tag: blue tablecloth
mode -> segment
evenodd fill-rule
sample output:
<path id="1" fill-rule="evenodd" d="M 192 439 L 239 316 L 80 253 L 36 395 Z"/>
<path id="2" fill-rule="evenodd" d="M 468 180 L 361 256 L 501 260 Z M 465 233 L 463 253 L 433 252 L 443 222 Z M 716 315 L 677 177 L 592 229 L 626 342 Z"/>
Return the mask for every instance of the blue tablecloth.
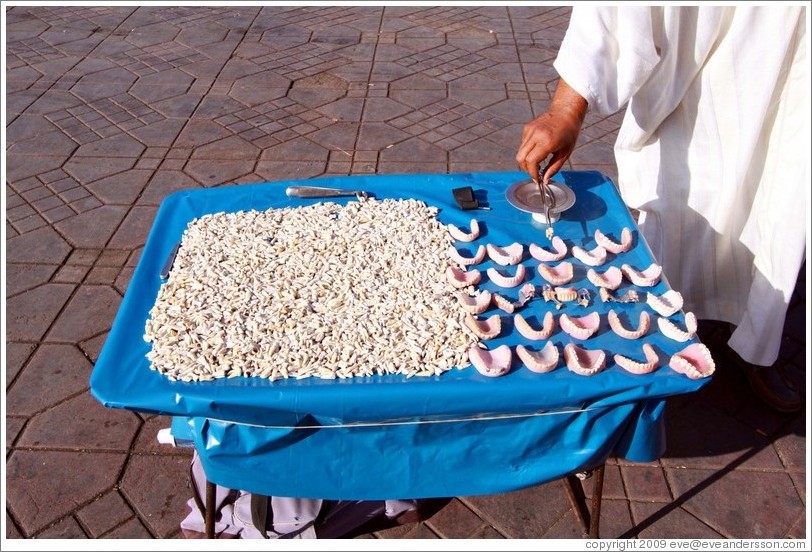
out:
<path id="1" fill-rule="evenodd" d="M 664 450 L 662 411 L 666 396 L 697 391 L 707 380 L 691 380 L 666 366 L 670 355 L 689 344 L 668 340 L 653 327 L 642 340 L 620 340 L 609 328 L 604 315 L 598 334 L 582 345 L 607 351 L 607 369 L 592 377 L 579 376 L 561 366 L 549 374 L 534 374 L 516 361 L 508 374 L 498 378 L 483 377 L 471 367 L 432 377 L 378 376 L 331 381 L 315 378 L 270 381 L 245 377 L 197 383 L 173 382 L 149 368 L 143 328 L 161 285 L 159 269 L 191 220 L 208 213 L 307 205 L 319 200 L 287 198 L 285 188 L 294 183 L 366 190 L 378 198 L 416 198 L 439 208 L 438 220 L 467 228 L 474 217 L 483 229 L 477 244 L 535 243 L 549 248 L 543 226 L 506 202 L 505 191 L 510 184 L 527 177 L 523 172 L 339 177 L 180 191 L 163 201 L 116 319 L 91 376 L 91 392 L 104 406 L 177 416 L 185 421 L 209 477 L 220 484 L 267 494 L 354 499 L 467 495 L 506 491 L 546 481 L 577 469 L 599 464 L 612 451 L 633 460 L 652 460 Z M 554 178 L 573 189 L 577 201 L 554 226 L 567 245 L 593 249 L 596 228 L 617 240 L 624 226 L 633 230 L 634 246 L 630 251 L 614 256 L 600 270 L 625 263 L 642 270 L 655 261 L 610 180 L 595 171 L 563 171 Z M 646 304 L 603 304 L 586 276 L 587 267 L 570 257 L 576 268 L 573 286 L 590 288 L 594 301 L 586 308 L 569 302 L 562 312 L 538 298 L 525 307 L 524 316 L 541 318 L 547 310 L 579 317 L 595 309 L 605 315 L 610 307 L 627 312 L 634 324 Z M 647 375 L 630 375 L 611 360 L 614 352 L 642 360 L 641 344 L 650 342 L 660 354 L 662 368 Z M 491 210 L 459 210 L 450 189 L 469 185 Z M 524 344 L 534 346 L 517 333 L 504 312 L 505 332 L 488 346 Z M 544 283 L 532 258 L 524 260 L 530 281 L 539 286 Z M 558 327 L 551 339 L 560 349 L 572 339 Z M 662 294 L 670 288 L 666 279 L 644 291 Z M 481 288 L 499 290 L 485 278 Z M 625 281 L 618 294 L 635 287 Z M 492 264 L 488 261 L 476 267 L 483 272 Z M 341 204 L 353 198 L 329 198 Z M 671 318 L 684 324 L 682 312 Z"/>

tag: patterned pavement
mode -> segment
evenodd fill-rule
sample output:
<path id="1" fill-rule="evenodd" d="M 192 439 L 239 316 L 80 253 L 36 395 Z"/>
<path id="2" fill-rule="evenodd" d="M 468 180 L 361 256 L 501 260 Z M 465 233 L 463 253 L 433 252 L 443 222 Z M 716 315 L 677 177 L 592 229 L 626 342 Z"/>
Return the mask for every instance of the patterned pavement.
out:
<path id="1" fill-rule="evenodd" d="M 182 538 L 179 527 L 188 498 L 189 451 L 157 444 L 156 434 L 169 418 L 103 408 L 88 393 L 88 379 L 127 287 L 160 201 L 174 190 L 332 175 L 513 170 L 523 123 L 544 111 L 558 78 L 551 65 L 571 14 L 568 7 L 339 6 L 279 7 L 73 7 L 19 5 L 5 8 L 6 87 L 5 230 L 6 538 Z M 602 537 L 802 538 L 806 536 L 806 414 L 778 415 L 758 403 L 734 368 L 721 365 L 713 382 L 692 396 L 672 398 L 668 406 L 668 451 L 659 461 L 637 464 L 612 458 L 607 466 L 601 526 Z M 560 481 L 512 493 L 442 500 L 428 520 L 361 535 L 366 538 L 581 538 Z M 622 114 L 604 118 L 590 113 L 568 168 L 598 170 L 615 179 L 612 146 Z M 787 318 L 782 356 L 803 388 L 807 361 L 805 267 Z M 724 326 L 704 322 L 700 337 L 712 348 L 723 342 Z"/>

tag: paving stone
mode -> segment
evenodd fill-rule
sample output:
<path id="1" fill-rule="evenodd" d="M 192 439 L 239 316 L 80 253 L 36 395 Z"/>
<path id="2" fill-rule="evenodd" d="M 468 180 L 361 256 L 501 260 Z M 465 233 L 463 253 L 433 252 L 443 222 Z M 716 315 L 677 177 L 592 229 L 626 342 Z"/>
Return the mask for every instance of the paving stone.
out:
<path id="1" fill-rule="evenodd" d="M 75 247 L 86 248 L 103 248 L 121 222 L 127 212 L 127 207 L 118 205 L 105 205 L 84 212 L 71 218 L 60 221 L 53 226 Z"/>
<path id="2" fill-rule="evenodd" d="M 335 122 L 356 122 L 361 120 L 364 102 L 362 98 L 342 98 L 332 102 L 319 106 L 316 111 Z M 346 126 L 339 127 L 347 133 L 352 127 Z"/>
<path id="3" fill-rule="evenodd" d="M 190 160 L 185 166 L 184 171 L 202 185 L 207 187 L 211 187 L 230 183 L 240 177 L 253 171 L 254 165 L 254 160 L 245 160 L 237 161 L 201 159 L 199 160 Z"/>
<path id="4" fill-rule="evenodd" d="M 788 473 L 793 481 L 797 490 L 802 501 L 806 504 L 806 471 L 789 471 Z"/>
<path id="5" fill-rule="evenodd" d="M 92 194 L 106 204 L 113 204 L 128 205 L 134 202 L 141 192 L 154 171 L 148 170 L 131 169 L 96 181 L 85 186 Z"/>
<path id="6" fill-rule="evenodd" d="M 190 177 L 180 171 L 171 170 L 158 170 L 154 175 L 146 186 L 138 200 L 138 205 L 159 205 L 170 194 L 180 190 L 201 188 L 201 186 Z"/>
<path id="7" fill-rule="evenodd" d="M 13 452 L 7 463 L 6 483 L 8 506 L 26 534 L 33 534 L 58 519 L 68 514 L 79 504 L 86 502 L 113 485 L 126 457 L 124 454 L 45 451 L 17 451 Z"/>
<path id="8" fill-rule="evenodd" d="M 680 507 L 676 503 L 668 504 L 631 501 L 631 507 L 633 518 L 636 524 L 633 530 L 639 538 L 674 539 L 721 539 L 722 535 Z"/>
<path id="9" fill-rule="evenodd" d="M 191 456 L 191 449 L 179 447 L 174 447 L 164 444 L 158 442 L 157 437 L 159 431 L 163 429 L 170 428 L 172 423 L 172 417 L 158 415 L 149 417 L 143 424 L 136 440 L 131 447 L 134 453 L 148 455 L 176 455 Z"/>
<path id="10" fill-rule="evenodd" d="M 7 239 L 6 244 L 6 262 L 11 263 L 28 263 L 61 264 L 71 251 L 71 247 L 59 234 L 49 227 L 45 227 L 25 234 Z"/>
<path id="11" fill-rule="evenodd" d="M 307 179 L 319 176 L 325 173 L 325 162 L 284 162 L 260 161 L 257 165 L 255 172 L 262 180 L 269 181 L 292 180 Z"/>
<path id="12" fill-rule="evenodd" d="M 264 149 L 261 155 L 261 160 L 276 161 L 313 161 L 326 162 L 329 154 L 328 150 L 321 146 L 304 137 L 299 137 L 268 148 Z"/>
<path id="13" fill-rule="evenodd" d="M 744 470 L 737 470 L 726 473 L 720 478 L 715 471 L 704 469 L 666 469 L 676 500 L 681 501 L 683 508 L 729 538 L 779 538 L 784 535 L 804 507 L 796 492 L 792 481 L 786 473 Z M 742 494 L 741 489 L 748 489 Z"/>
<path id="14" fill-rule="evenodd" d="M 122 298 L 108 286 L 82 285 L 77 290 L 75 294 L 63 311 L 47 336 L 47 341 L 68 342 L 73 343 L 85 340 L 110 328 Z"/>
<path id="15" fill-rule="evenodd" d="M 669 502 L 672 498 L 663 470 L 659 467 L 655 467 L 628 465 L 622 465 L 620 468 L 625 484 L 626 494 L 630 500 Z"/>
<path id="16" fill-rule="evenodd" d="M 50 152 L 51 155 L 37 155 L 37 163 L 31 163 L 29 155 L 16 155 L 7 152 L 6 157 L 6 181 L 14 185 L 15 182 L 45 172 L 58 168 L 65 163 L 67 156 L 54 155 Z"/>
<path id="17" fill-rule="evenodd" d="M 134 414 L 123 410 L 105 408 L 88 393 L 84 393 L 57 405 L 35 416 L 31 419 L 19 441 L 19 446 L 35 448 L 49 448 L 118 451 L 127 452 L 141 422 Z M 70 425 L 61 424 L 61 420 L 71 420 Z"/>
<path id="18" fill-rule="evenodd" d="M 71 515 L 57 523 L 45 529 L 36 535 L 36 539 L 84 539 L 88 538 L 87 536 L 75 519 Z"/>
<path id="19" fill-rule="evenodd" d="M 16 539 L 23 538 L 23 536 L 17 529 L 9 515 L 7 511 L 5 515 L 6 527 L 6 539 Z"/>
<path id="20" fill-rule="evenodd" d="M 6 303 L 7 320 L 6 339 L 14 341 L 39 341 L 64 305 L 73 290 L 74 286 L 67 284 L 45 284 L 34 289 L 8 299 Z"/>
<path id="21" fill-rule="evenodd" d="M 518 491 L 494 495 L 488 495 L 464 498 L 463 502 L 475 512 L 509 538 L 536 538 L 548 529 L 570 508 L 563 488 L 559 480 Z"/>
<path id="22" fill-rule="evenodd" d="M 187 478 L 190 462 L 190 458 L 183 456 L 139 456 L 132 457 L 127 467 L 120 486 L 129 503 L 133 505 L 140 517 L 158 537 L 165 538 L 177 529 L 185 514 L 185 503 L 192 496 L 190 491 L 181 484 Z"/>
<path id="23" fill-rule="evenodd" d="M 12 144 L 56 131 L 59 129 L 49 121 L 44 116 L 35 114 L 23 114 L 18 117 L 6 127 L 6 136 L 7 144 Z"/>
<path id="24" fill-rule="evenodd" d="M 6 411 L 8 415 L 30 416 L 71 396 L 79 393 L 87 388 L 91 367 L 88 361 L 76 347 L 68 345 L 59 345 L 43 344 L 37 350 L 27 365 L 7 392 Z"/>
<path id="25" fill-rule="evenodd" d="M 24 426 L 28 420 L 27 418 L 6 416 L 6 446 L 7 450 L 11 448 Z"/>
<path id="26" fill-rule="evenodd" d="M 735 462 L 735 467 L 778 469 L 782 467 L 777 454 L 767 438 L 729 416 L 706 408 L 703 403 L 694 402 L 687 407 L 675 412 L 667 404 L 666 419 L 668 440 L 665 456 L 661 459 L 663 466 L 670 467 L 723 468 Z M 725 432 L 718 432 L 717 427 L 725 427 Z M 714 424 L 707 424 L 708 419 L 714 419 Z"/>
<path id="27" fill-rule="evenodd" d="M 61 267 L 57 273 L 53 276 L 52 281 L 55 282 L 78 283 L 82 281 L 89 267 L 81 266 L 66 265 Z"/>
<path id="28" fill-rule="evenodd" d="M 626 495 L 619 466 L 611 465 L 606 465 L 604 472 L 603 491 L 603 497 L 610 499 L 625 499 Z M 594 481 L 594 475 L 581 482 L 585 496 L 591 499 Z M 561 483 L 563 492 L 563 483 Z"/>
<path id="29" fill-rule="evenodd" d="M 6 385 L 9 386 L 21 369 L 23 365 L 28 359 L 31 354 L 36 347 L 35 343 L 18 343 L 6 341 L 5 358 Z"/>
<path id="30" fill-rule="evenodd" d="M 136 158 L 120 157 L 78 157 L 74 156 L 65 164 L 64 169 L 68 174 L 74 178 L 80 183 L 88 183 L 132 168 L 136 162 Z"/>
<path id="31" fill-rule="evenodd" d="M 81 342 L 78 344 L 83 353 L 94 363 L 97 361 L 102 348 L 109 334 L 106 332 L 102 334 Z"/>
<path id="32" fill-rule="evenodd" d="M 494 142 L 485 138 L 482 138 L 457 148 L 449 152 L 450 162 L 455 163 L 476 163 L 491 162 L 498 163 L 502 166 L 508 164 L 515 170 L 515 153 L 514 149 Z"/>
<path id="33" fill-rule="evenodd" d="M 102 538 L 111 539 L 146 539 L 153 538 L 151 534 L 145 526 L 137 518 L 133 518 L 103 536 Z"/>
<path id="34" fill-rule="evenodd" d="M 79 146 L 76 142 L 58 130 L 41 135 L 19 141 L 9 146 L 7 150 L 8 155 L 17 154 L 28 156 L 42 154 L 45 155 L 69 155 L 75 152 Z"/>
<path id="35" fill-rule="evenodd" d="M 36 287 L 50 280 L 51 276 L 56 272 L 58 265 L 48 264 L 25 264 L 9 263 L 6 267 L 6 297 L 11 296 Z"/>
<path id="36" fill-rule="evenodd" d="M 602 500 L 599 524 L 599 538 L 617 538 L 629 532 L 632 527 L 631 517 L 627 500 L 619 500 L 605 499 Z M 583 532 L 573 512 L 570 510 L 546 532 L 539 532 L 538 537 L 542 536 L 546 539 L 557 539 L 561 538 L 572 539 L 583 538 Z"/>
<path id="37" fill-rule="evenodd" d="M 133 512 L 117 491 L 114 490 L 106 493 L 78 511 L 76 515 L 92 537 L 96 538 L 133 517 Z"/>
<path id="38" fill-rule="evenodd" d="M 484 524 L 483 520 L 457 499 L 452 499 L 444 508 L 430 518 L 429 523 L 436 533 L 443 538 L 450 539 L 460 539 L 469 538 Z"/>
<path id="39" fill-rule="evenodd" d="M 108 247 L 124 249 L 132 249 L 144 245 L 152 225 L 157 210 L 154 206 L 133 206 L 122 223 L 108 243 Z"/>
<path id="40" fill-rule="evenodd" d="M 806 515 L 807 514 L 803 513 L 787 534 L 785 538 L 802 539 L 807 539 L 806 524 Z"/>
<path id="41" fill-rule="evenodd" d="M 217 160 L 221 159 L 232 160 L 253 160 L 257 158 L 260 150 L 250 143 L 237 136 L 230 136 L 205 145 L 197 148 L 192 155 L 192 159 L 212 159 Z"/>

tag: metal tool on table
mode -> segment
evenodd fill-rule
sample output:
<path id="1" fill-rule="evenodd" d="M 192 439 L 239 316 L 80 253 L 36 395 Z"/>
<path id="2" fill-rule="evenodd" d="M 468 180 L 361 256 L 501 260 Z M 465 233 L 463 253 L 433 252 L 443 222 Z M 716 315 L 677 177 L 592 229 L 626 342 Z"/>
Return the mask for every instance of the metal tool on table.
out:
<path id="1" fill-rule="evenodd" d="M 288 197 L 309 198 L 334 197 L 354 196 L 360 201 L 368 199 L 369 195 L 366 191 L 312 186 L 290 186 L 286 188 L 286 194 Z"/>
<path id="2" fill-rule="evenodd" d="M 550 213 L 551 209 L 554 209 L 556 205 L 556 199 L 550 188 L 549 184 L 546 180 L 546 174 L 549 168 L 549 162 L 541 172 L 539 180 L 533 180 L 538 187 L 547 226 L 545 234 L 548 239 L 552 239 L 554 233 Z"/>
<path id="3" fill-rule="evenodd" d="M 520 210 L 531 213 L 533 219 L 547 226 L 546 235 L 549 240 L 553 237 L 553 223 L 559 219 L 561 213 L 575 205 L 575 195 L 572 189 L 562 183 L 546 179 L 550 164 L 548 163 L 540 172 L 541 178 L 516 182 L 509 187 L 506 192 L 506 198 L 510 204 Z"/>

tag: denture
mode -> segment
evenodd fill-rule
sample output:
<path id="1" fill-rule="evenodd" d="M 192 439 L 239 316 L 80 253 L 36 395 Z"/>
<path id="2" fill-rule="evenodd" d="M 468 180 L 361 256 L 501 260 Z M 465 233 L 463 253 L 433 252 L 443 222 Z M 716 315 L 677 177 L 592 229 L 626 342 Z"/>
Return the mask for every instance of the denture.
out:
<path id="1" fill-rule="evenodd" d="M 601 350 L 593 350 L 585 349 L 571 343 L 564 346 L 564 355 L 567 367 L 571 371 L 577 374 L 585 376 L 591 376 L 596 374 L 602 370 L 605 366 L 605 353 Z"/>
<path id="2" fill-rule="evenodd" d="M 602 273 L 598 272 L 593 268 L 588 269 L 587 273 L 587 277 L 590 282 L 597 287 L 604 288 L 611 290 L 615 290 L 621 285 L 623 276 L 621 271 L 617 266 L 612 266 Z"/>
<path id="3" fill-rule="evenodd" d="M 480 244 L 475 253 L 472 257 L 465 257 L 453 246 L 450 248 L 448 253 L 450 258 L 456 263 L 460 265 L 467 266 L 480 263 L 484 260 L 486 253 L 486 247 Z"/>
<path id="4" fill-rule="evenodd" d="M 544 262 L 557 262 L 561 260 L 566 256 L 568 251 L 565 242 L 558 236 L 554 236 L 551 242 L 553 249 L 553 251 L 548 250 L 534 243 L 531 243 L 528 248 L 530 255 L 536 260 Z"/>
<path id="5" fill-rule="evenodd" d="M 621 322 L 619 316 L 614 310 L 610 310 L 607 316 L 610 327 L 614 333 L 620 337 L 627 339 L 637 339 L 646 334 L 650 326 L 650 317 L 648 313 L 644 311 L 641 311 L 639 316 L 637 329 L 627 329 Z"/>
<path id="6" fill-rule="evenodd" d="M 656 312 L 661 316 L 665 317 L 669 317 L 681 309 L 683 305 L 683 297 L 680 292 L 674 290 L 670 290 L 659 296 L 651 293 L 647 293 L 647 304 Z"/>
<path id="7" fill-rule="evenodd" d="M 447 227 L 449 233 L 456 241 L 469 242 L 473 241 L 479 237 L 480 231 L 479 224 L 475 219 L 471 219 L 470 224 L 470 232 L 466 232 L 452 224 L 448 224 Z"/>
<path id="8" fill-rule="evenodd" d="M 657 320 L 659 328 L 662 334 L 671 339 L 678 342 L 684 342 L 693 338 L 696 334 L 698 328 L 696 316 L 691 312 L 685 313 L 685 321 L 686 329 L 683 330 L 670 320 L 662 317 Z"/>
<path id="9" fill-rule="evenodd" d="M 625 356 L 618 354 L 613 355 L 615 362 L 623 369 L 633 374 L 640 375 L 651 373 L 659 366 L 659 358 L 655 350 L 650 344 L 646 343 L 642 347 L 645 359 L 645 362 L 640 362 Z"/>
<path id="10" fill-rule="evenodd" d="M 549 339 L 553 332 L 554 328 L 554 315 L 548 311 L 544 316 L 541 329 L 535 330 L 521 314 L 514 314 L 514 326 L 521 335 L 527 339 L 535 341 Z"/>
<path id="11" fill-rule="evenodd" d="M 538 373 L 547 373 L 555 369 L 559 360 L 559 353 L 558 349 L 553 343 L 548 341 L 542 349 L 538 351 L 533 351 L 522 345 L 516 345 L 516 354 L 525 366 L 531 371 Z"/>
<path id="12" fill-rule="evenodd" d="M 624 227 L 621 232 L 621 242 L 617 243 L 608 238 L 605 234 L 599 230 L 596 230 L 594 235 L 596 243 L 611 253 L 618 254 L 628 251 L 631 247 L 633 239 L 630 228 Z"/>
<path id="13" fill-rule="evenodd" d="M 559 323 L 562 329 L 571 336 L 577 339 L 584 340 L 588 339 L 599 329 L 600 323 L 600 315 L 594 311 L 585 316 L 577 317 L 571 317 L 564 313 L 559 318 Z"/>
<path id="14" fill-rule="evenodd" d="M 497 337 L 501 331 L 501 317 L 497 314 L 492 315 L 486 319 L 482 320 L 474 318 L 471 314 L 466 314 L 464 320 L 464 325 L 476 335 L 479 339 L 491 339 Z"/>
<path id="15" fill-rule="evenodd" d="M 461 289 L 471 285 L 475 285 L 481 281 L 481 275 L 480 271 L 476 269 L 468 271 L 450 265 L 446 270 L 445 275 L 448 282 L 457 289 Z"/>
<path id="16" fill-rule="evenodd" d="M 624 276 L 633 284 L 642 287 L 650 287 L 656 285 L 660 279 L 662 272 L 662 266 L 653 263 L 643 271 L 639 271 L 628 264 L 624 264 L 621 266 L 621 270 Z"/>
<path id="17" fill-rule="evenodd" d="M 461 291 L 456 292 L 457 298 L 465 311 L 471 314 L 480 314 L 489 308 L 492 296 L 490 291 L 484 290 L 474 295 L 469 295 Z"/>
<path id="18" fill-rule="evenodd" d="M 492 267 L 487 269 L 487 274 L 491 281 L 496 285 L 503 288 L 512 288 L 517 286 L 524 281 L 526 273 L 525 265 L 517 265 L 515 274 L 512 277 L 501 273 L 496 269 Z"/>
<path id="19" fill-rule="evenodd" d="M 491 244 L 487 244 L 486 248 L 489 258 L 499 265 L 504 266 L 515 265 L 521 262 L 524 250 L 523 244 L 518 243 L 514 243 L 505 247 L 501 247 Z"/>
<path id="20" fill-rule="evenodd" d="M 591 266 L 599 266 L 605 263 L 607 258 L 607 250 L 598 244 L 596 247 L 590 250 L 587 250 L 579 246 L 573 246 L 571 250 L 574 257 L 586 265 Z"/>
<path id="21" fill-rule="evenodd" d="M 715 363 L 707 346 L 701 343 L 693 343 L 671 357 L 669 363 L 669 367 L 679 373 L 681 373 L 692 379 L 700 379 L 712 375 L 715 370 Z"/>
<path id="22" fill-rule="evenodd" d="M 502 345 L 491 351 L 479 348 L 477 344 L 473 344 L 468 351 L 468 357 L 472 364 L 479 373 L 488 377 L 496 377 L 504 375 L 509 371 L 512 358 L 512 353 L 511 348 L 507 345 Z"/>
<path id="23" fill-rule="evenodd" d="M 542 278 L 553 285 L 560 286 L 570 282 L 574 276 L 572 263 L 565 261 L 553 267 L 542 264 L 539 264 L 538 271 Z"/>

